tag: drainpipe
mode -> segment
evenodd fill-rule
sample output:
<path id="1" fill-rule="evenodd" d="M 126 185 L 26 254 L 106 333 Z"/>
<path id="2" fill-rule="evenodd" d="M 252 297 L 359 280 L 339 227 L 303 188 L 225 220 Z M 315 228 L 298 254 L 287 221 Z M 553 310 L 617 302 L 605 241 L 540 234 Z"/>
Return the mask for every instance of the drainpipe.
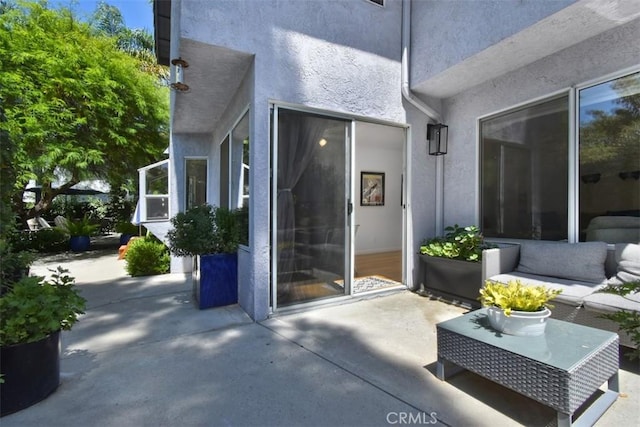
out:
<path id="1" fill-rule="evenodd" d="M 422 112 L 434 122 L 439 123 L 443 122 L 441 114 L 413 95 L 410 89 L 409 82 L 409 60 L 411 29 L 411 0 L 403 0 L 402 7 L 402 66 L 401 70 L 402 74 L 402 94 L 405 99 Z M 435 199 L 436 221 L 436 235 L 442 235 L 444 231 L 443 219 L 444 215 L 443 192 L 444 194 L 444 161 L 443 156 L 436 156 L 436 195 Z"/>

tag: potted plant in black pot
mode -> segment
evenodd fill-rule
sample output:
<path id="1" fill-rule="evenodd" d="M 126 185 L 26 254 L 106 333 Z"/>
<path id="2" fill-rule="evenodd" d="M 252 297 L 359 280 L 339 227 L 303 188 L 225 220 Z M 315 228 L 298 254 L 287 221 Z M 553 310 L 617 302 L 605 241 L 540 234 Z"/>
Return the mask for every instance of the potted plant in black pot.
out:
<path id="1" fill-rule="evenodd" d="M 59 267 L 48 281 L 42 277 L 26 276 L 11 284 L 8 290 L 0 299 L 0 358 L 2 362 L 0 369 L 0 417 L 20 410 L 39 402 L 56 390 L 60 381 L 59 355 L 60 349 L 60 330 L 69 330 L 83 312 L 86 300 L 79 295 L 74 283 L 74 279 L 68 275 L 68 271 Z"/>
<path id="2" fill-rule="evenodd" d="M 419 253 L 423 266 L 423 272 L 422 276 L 424 285 L 427 289 L 454 299 L 461 299 L 470 304 L 477 305 L 477 296 L 482 283 L 482 262 L 483 251 L 496 246 L 484 241 L 484 237 L 476 226 L 461 227 L 456 224 L 445 228 L 446 232 L 444 236 L 425 239 L 421 244 Z"/>
<path id="3" fill-rule="evenodd" d="M 237 303 L 237 250 L 241 236 L 241 230 L 237 211 L 209 205 L 200 205 L 179 213 L 171 219 L 172 229 L 168 232 L 167 236 L 171 253 L 177 256 L 192 257 L 193 261 L 193 292 L 197 306 L 201 309 L 228 305 Z"/>
<path id="4" fill-rule="evenodd" d="M 120 245 L 126 245 L 132 237 L 140 235 L 140 227 L 134 224 L 129 221 L 121 221 L 116 223 L 115 230 L 118 233 L 120 233 L 120 237 L 119 241 Z"/>
<path id="5" fill-rule="evenodd" d="M 90 249 L 90 237 L 95 234 L 99 227 L 98 225 L 92 224 L 86 214 L 82 219 L 77 220 L 65 219 L 59 227 L 70 236 L 70 249 L 74 252 L 83 252 Z"/>

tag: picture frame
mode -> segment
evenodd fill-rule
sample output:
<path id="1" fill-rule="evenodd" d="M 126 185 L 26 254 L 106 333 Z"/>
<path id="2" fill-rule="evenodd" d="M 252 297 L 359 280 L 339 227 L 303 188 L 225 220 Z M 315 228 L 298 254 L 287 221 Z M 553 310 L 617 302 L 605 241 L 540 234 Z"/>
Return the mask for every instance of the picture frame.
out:
<path id="1" fill-rule="evenodd" d="M 385 172 L 377 172 L 361 171 L 360 188 L 360 206 L 384 206 L 385 198 Z"/>

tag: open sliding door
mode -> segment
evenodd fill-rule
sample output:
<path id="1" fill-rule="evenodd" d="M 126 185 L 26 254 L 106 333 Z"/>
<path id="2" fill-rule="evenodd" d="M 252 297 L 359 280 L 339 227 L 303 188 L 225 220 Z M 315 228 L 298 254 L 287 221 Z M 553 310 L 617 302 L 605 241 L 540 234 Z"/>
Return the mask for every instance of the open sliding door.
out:
<path id="1" fill-rule="evenodd" d="M 272 271 L 272 304 L 273 308 L 350 294 L 351 262 L 351 240 L 350 215 L 352 210 L 351 199 L 351 121 L 277 107 L 273 110 L 272 219 L 272 243 L 271 247 Z"/>

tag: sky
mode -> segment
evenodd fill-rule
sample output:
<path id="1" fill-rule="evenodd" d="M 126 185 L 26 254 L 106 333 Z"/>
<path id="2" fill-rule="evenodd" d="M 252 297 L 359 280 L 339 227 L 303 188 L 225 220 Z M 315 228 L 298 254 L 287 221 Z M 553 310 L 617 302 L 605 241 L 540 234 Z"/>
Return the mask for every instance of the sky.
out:
<path id="1" fill-rule="evenodd" d="M 108 4 L 117 7 L 122 14 L 126 26 L 131 29 L 140 28 L 144 28 L 153 34 L 153 8 L 151 0 L 102 0 Z M 81 19 L 88 18 L 95 10 L 100 0 L 60 0 L 49 3 L 54 5 L 58 4 L 69 7 L 75 11 Z"/>

